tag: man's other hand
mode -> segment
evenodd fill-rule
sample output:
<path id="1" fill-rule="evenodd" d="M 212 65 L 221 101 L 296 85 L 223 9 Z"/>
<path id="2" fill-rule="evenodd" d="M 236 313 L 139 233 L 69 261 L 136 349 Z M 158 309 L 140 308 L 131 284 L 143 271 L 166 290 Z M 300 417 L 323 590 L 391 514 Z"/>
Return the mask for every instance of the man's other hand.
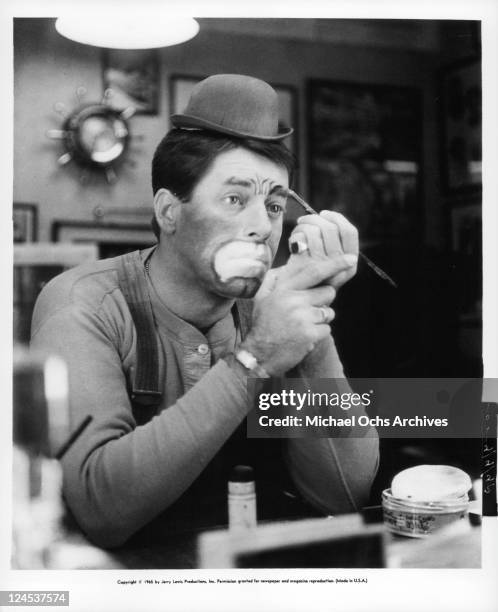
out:
<path id="1" fill-rule="evenodd" d="M 319 342 L 329 336 L 330 332 L 329 324 L 334 317 L 334 312 L 330 306 L 336 295 L 336 290 L 327 280 L 348 272 L 351 267 L 355 265 L 356 258 L 350 254 L 336 253 L 334 257 L 308 257 L 299 262 L 299 269 L 294 269 L 292 274 L 288 274 L 287 265 L 269 272 L 254 299 L 254 305 L 251 330 L 241 346 L 255 356 L 259 363 L 270 375 L 280 376 L 298 364 L 312 351 Z"/>
<path id="2" fill-rule="evenodd" d="M 297 253 L 291 253 L 288 261 L 286 273 L 294 274 L 310 260 L 320 261 L 341 258 L 346 254 L 351 256 L 351 262 L 356 258 L 356 262 L 345 270 L 341 270 L 323 281 L 337 289 L 349 280 L 356 274 L 359 248 L 358 230 L 344 216 L 336 212 L 326 210 L 317 215 L 307 215 L 299 218 L 288 243 L 296 243 L 302 246 L 307 245 L 307 249 Z"/>

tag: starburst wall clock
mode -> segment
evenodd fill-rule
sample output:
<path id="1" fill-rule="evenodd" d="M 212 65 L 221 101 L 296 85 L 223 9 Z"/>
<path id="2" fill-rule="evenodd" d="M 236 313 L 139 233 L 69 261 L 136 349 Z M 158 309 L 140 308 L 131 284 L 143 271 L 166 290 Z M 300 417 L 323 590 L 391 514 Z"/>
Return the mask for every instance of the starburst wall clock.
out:
<path id="1" fill-rule="evenodd" d="M 57 102 L 54 106 L 57 113 L 63 117 L 63 123 L 60 129 L 49 129 L 46 134 L 51 139 L 61 141 L 64 151 L 57 160 L 61 166 L 74 162 L 82 171 L 80 175 L 80 181 L 84 183 L 88 181 L 91 173 L 103 173 L 108 183 L 114 183 L 118 178 L 118 169 L 126 159 L 132 137 L 130 129 L 129 120 L 137 111 L 132 105 L 122 110 L 117 110 L 109 105 L 113 90 L 107 89 L 102 100 L 96 103 L 84 103 L 83 99 L 86 93 L 85 88 L 81 87 L 77 89 L 78 106 L 72 111 L 68 111 L 63 103 Z"/>

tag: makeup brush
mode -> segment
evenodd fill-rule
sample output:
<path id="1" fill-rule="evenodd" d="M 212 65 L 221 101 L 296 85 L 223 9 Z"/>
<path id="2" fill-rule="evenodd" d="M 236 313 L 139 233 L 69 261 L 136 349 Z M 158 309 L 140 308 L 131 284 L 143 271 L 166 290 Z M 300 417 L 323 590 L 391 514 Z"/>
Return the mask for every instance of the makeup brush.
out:
<path id="1" fill-rule="evenodd" d="M 359 255 L 370 268 L 381 278 L 386 281 L 395 288 L 397 288 L 397 284 L 393 281 L 391 277 L 365 255 L 361 252 L 359 252 Z M 291 189 L 288 189 L 287 194 L 291 197 L 309 214 L 319 214 L 310 205 L 295 192 Z"/>

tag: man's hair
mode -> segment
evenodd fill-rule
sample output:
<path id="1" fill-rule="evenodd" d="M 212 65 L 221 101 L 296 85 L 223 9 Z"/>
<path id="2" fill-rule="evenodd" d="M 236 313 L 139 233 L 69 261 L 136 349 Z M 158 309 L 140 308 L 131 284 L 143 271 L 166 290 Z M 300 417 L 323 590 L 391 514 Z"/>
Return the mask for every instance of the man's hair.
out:
<path id="1" fill-rule="evenodd" d="M 154 195 L 161 188 L 167 189 L 182 201 L 188 201 L 194 189 L 219 154 L 237 148 L 243 148 L 268 159 L 276 164 L 287 168 L 290 183 L 296 166 L 295 156 L 280 142 L 271 142 L 252 139 L 243 139 L 201 130 L 171 129 L 159 144 L 154 154 L 152 165 L 152 187 Z M 152 228 L 158 240 L 160 235 L 160 229 L 154 215 L 152 222 Z"/>

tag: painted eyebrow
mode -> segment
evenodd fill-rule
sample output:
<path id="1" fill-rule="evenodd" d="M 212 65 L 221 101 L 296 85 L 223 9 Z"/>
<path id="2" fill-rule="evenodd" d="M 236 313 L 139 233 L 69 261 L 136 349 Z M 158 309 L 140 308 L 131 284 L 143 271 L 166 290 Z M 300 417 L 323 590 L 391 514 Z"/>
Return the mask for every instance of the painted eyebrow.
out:
<path id="1" fill-rule="evenodd" d="M 276 185 L 270 190 L 269 195 L 270 195 L 274 194 L 286 197 L 288 196 L 288 189 L 287 189 L 280 185 Z"/>
<path id="2" fill-rule="evenodd" d="M 231 177 L 225 181 L 223 185 L 238 186 L 250 189 L 250 188 L 255 186 L 254 181 L 240 178 L 236 177 Z M 275 185 L 269 191 L 268 195 L 276 194 L 277 195 L 281 195 L 286 197 L 288 194 L 288 190 L 280 185 Z"/>
<path id="3" fill-rule="evenodd" d="M 223 182 L 224 185 L 239 186 L 247 188 L 250 188 L 254 185 L 251 181 L 235 177 L 230 177 L 230 178 Z"/>

